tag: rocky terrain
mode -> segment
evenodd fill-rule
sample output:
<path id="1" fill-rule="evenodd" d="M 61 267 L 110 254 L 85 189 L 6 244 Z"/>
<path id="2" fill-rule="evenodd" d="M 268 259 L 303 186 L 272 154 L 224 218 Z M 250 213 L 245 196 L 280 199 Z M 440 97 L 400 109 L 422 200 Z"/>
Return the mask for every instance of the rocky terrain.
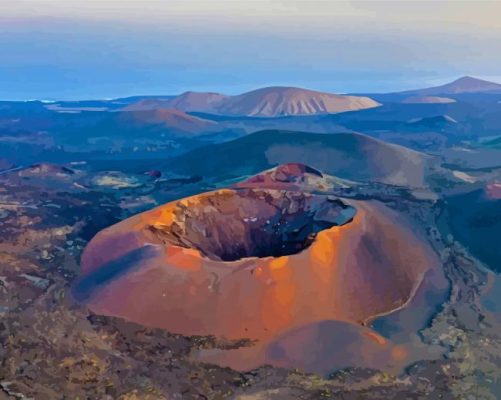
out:
<path id="1" fill-rule="evenodd" d="M 431 359 L 414 360 L 404 371 L 392 372 L 372 368 L 340 367 L 328 375 L 306 374 L 296 370 L 264 366 L 241 372 L 201 361 L 200 356 L 250 346 L 247 341 L 222 340 L 211 336 L 181 336 L 159 329 L 149 328 L 117 318 L 96 315 L 73 299 L 70 289 L 78 279 L 80 259 L 83 249 L 97 232 L 147 208 L 211 189 L 209 182 L 195 178 L 162 176 L 157 172 L 100 170 L 84 165 L 43 165 L 17 170 L 0 175 L 0 218 L 2 239 L 0 245 L 0 353 L 0 398 L 11 399 L 242 399 L 389 399 L 497 399 L 499 394 L 501 347 L 499 311 L 489 303 L 494 299 L 492 289 L 495 277 L 458 242 L 450 231 L 444 201 L 400 187 L 371 183 L 358 183 L 339 180 L 332 188 L 333 195 L 357 201 L 376 201 L 407 217 L 419 232 L 421 226 L 426 239 L 439 255 L 450 289 L 445 299 L 417 332 L 423 346 L 440 347 L 442 354 Z M 398 334 L 387 334 L 376 319 L 372 329 L 398 343 Z M 316 178 L 308 182 L 318 189 Z"/>

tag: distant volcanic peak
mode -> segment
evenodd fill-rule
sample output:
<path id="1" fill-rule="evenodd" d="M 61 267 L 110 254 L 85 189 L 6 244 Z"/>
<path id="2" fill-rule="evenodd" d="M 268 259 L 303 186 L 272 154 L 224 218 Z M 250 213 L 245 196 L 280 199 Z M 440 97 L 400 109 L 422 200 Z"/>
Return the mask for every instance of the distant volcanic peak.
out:
<path id="1" fill-rule="evenodd" d="M 304 89 L 292 87 L 269 87 L 259 89 L 226 99 L 217 109 L 220 114 L 270 117 L 294 115 L 305 115 L 312 114 L 335 113 L 377 107 L 379 103 L 367 97 L 348 96 L 325 93 Z"/>
<path id="2" fill-rule="evenodd" d="M 214 112 L 216 106 L 224 100 L 228 98 L 228 96 L 219 93 L 205 92 L 194 92 L 190 91 L 182 94 L 169 101 L 169 106 L 178 109 L 185 111 Z"/>
<path id="3" fill-rule="evenodd" d="M 222 94 L 209 92 L 194 92 L 190 91 L 171 98 L 150 98 L 142 99 L 125 107 L 123 111 L 136 111 L 155 110 L 161 108 L 168 109 L 172 109 L 189 112 L 193 111 L 208 112 L 214 112 L 214 106 L 229 96 L 227 96 Z"/>
<path id="4" fill-rule="evenodd" d="M 282 86 L 270 86 L 256 89 L 242 94 L 240 96 L 262 95 L 266 95 L 270 94 L 278 96 L 305 96 L 303 95 L 316 96 L 314 95 L 321 96 L 326 95 L 340 98 L 344 96 L 342 95 L 336 94 L 317 91 L 314 90 L 296 87 Z"/>
<path id="5" fill-rule="evenodd" d="M 460 93 L 493 91 L 497 90 L 501 90 L 501 84 L 496 83 L 476 78 L 469 76 L 464 76 L 454 81 L 449 84 L 444 86 L 452 93 Z"/>
<path id="6" fill-rule="evenodd" d="M 149 109 L 130 110 L 123 117 L 130 121 L 140 121 L 149 124 L 163 124 L 165 127 L 175 131 L 185 132 L 194 134 L 201 133 L 205 133 L 217 126 L 216 122 L 187 114 L 186 112 L 172 108 L 166 108 L 162 105 L 155 108 Z"/>
<path id="7" fill-rule="evenodd" d="M 454 86 L 458 88 L 468 89 L 475 88 L 482 88 L 497 87 L 501 86 L 501 84 L 496 83 L 481 79 L 470 76 L 463 76 L 450 83 L 449 85 Z"/>
<path id="8" fill-rule="evenodd" d="M 171 225 L 150 225 L 149 229 L 157 239 L 164 243 L 198 250 L 207 258 L 217 261 L 233 261 L 250 257 L 277 257 L 297 253 L 311 245 L 317 233 L 322 230 L 348 223 L 355 216 L 355 209 L 331 197 L 313 195 L 301 192 L 264 189 L 247 189 L 235 191 L 225 190 L 197 196 L 195 200 L 181 201 L 173 212 L 174 220 Z"/>
<path id="9" fill-rule="evenodd" d="M 439 86 L 429 88 L 407 91 L 401 93 L 405 93 L 428 96 L 441 95 L 450 95 L 466 93 L 501 93 L 501 84 L 496 83 L 468 76 L 464 76 L 452 82 Z"/>
<path id="10" fill-rule="evenodd" d="M 180 173 L 205 176 L 225 176 L 242 169 L 242 161 L 248 158 L 249 151 L 253 152 L 255 164 L 264 168 L 291 162 L 300 162 L 326 172 L 330 175 L 323 178 L 330 183 L 321 192 L 328 192 L 329 188 L 350 187 L 356 182 L 373 181 L 402 186 L 423 187 L 427 185 L 425 174 L 429 165 L 436 162 L 436 157 L 397 145 L 384 142 L 361 134 L 349 133 L 327 134 L 279 130 L 265 130 L 256 132 L 234 140 L 197 149 L 174 158 L 167 162 L 169 168 Z M 254 174 L 259 171 L 248 163 L 243 173 Z M 305 190 L 321 190 L 317 177 L 316 188 L 301 186 Z M 249 186 L 249 182 L 240 182 L 236 186 Z M 309 182 L 311 175 L 306 175 Z"/>
<path id="11" fill-rule="evenodd" d="M 186 92 L 172 99 L 158 103 L 163 105 L 185 111 L 194 111 L 235 116 L 248 116 L 271 117 L 293 115 L 303 115 L 325 113 L 334 113 L 376 107 L 380 104 L 369 98 L 363 97 L 339 95 L 292 87 L 267 87 L 258 89 L 235 96 L 228 96 L 218 93 Z"/>

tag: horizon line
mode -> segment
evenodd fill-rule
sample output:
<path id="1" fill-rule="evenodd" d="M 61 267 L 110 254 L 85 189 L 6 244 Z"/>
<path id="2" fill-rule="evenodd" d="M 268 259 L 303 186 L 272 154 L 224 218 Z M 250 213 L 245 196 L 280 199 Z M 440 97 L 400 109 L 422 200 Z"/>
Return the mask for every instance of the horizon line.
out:
<path id="1" fill-rule="evenodd" d="M 112 97 L 92 97 L 48 99 L 46 98 L 37 98 L 15 99 L 1 98 L 0 102 L 39 102 L 47 104 L 51 104 L 60 102 L 79 101 L 110 101 L 126 99 L 137 97 L 176 97 L 188 93 L 204 93 L 219 94 L 227 96 L 236 96 L 261 89 L 270 88 L 293 88 L 320 92 L 337 95 L 354 95 L 367 96 L 374 95 L 397 94 L 409 91 L 419 90 L 446 85 L 467 78 L 501 85 L 501 83 L 495 82 L 486 78 L 479 78 L 469 74 L 464 74 L 459 77 L 441 84 L 414 89 L 407 89 L 394 91 L 354 92 L 341 92 L 327 91 L 316 89 L 309 89 L 309 87 L 279 84 L 271 84 L 262 86 L 258 86 L 248 90 L 234 94 L 226 94 L 222 92 L 211 90 L 196 90 L 190 89 L 181 91 L 176 94 L 135 94 Z"/>

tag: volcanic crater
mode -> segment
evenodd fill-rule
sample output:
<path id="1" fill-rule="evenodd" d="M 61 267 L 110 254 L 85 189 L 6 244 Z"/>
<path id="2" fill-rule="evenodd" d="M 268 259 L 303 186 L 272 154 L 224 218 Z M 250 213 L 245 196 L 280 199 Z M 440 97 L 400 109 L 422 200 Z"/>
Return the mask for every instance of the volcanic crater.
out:
<path id="1" fill-rule="evenodd" d="M 233 339 L 250 338 L 268 343 L 289 330 L 324 320 L 335 320 L 358 324 L 404 306 L 420 284 L 424 273 L 438 264 L 432 250 L 416 235 L 402 217 L 379 202 L 342 199 L 332 195 L 334 186 L 349 183 L 299 164 L 286 164 L 270 170 L 229 187 L 180 199 L 131 217 L 98 233 L 89 244 L 82 255 L 80 279 L 75 283 L 73 293 L 95 313 L 121 317 L 144 325 L 157 327 L 185 335 L 211 335 Z"/>
<path id="2" fill-rule="evenodd" d="M 268 189 L 245 189 L 228 192 L 215 192 L 200 198 L 198 202 L 187 204 L 180 202 L 173 212 L 175 219 L 169 226 L 150 224 L 149 229 L 162 243 L 198 250 L 206 258 L 217 261 L 233 261 L 250 257 L 279 257 L 298 253 L 311 245 L 318 232 L 336 226 L 341 226 L 351 221 L 357 212 L 354 208 L 331 196 L 317 195 L 296 191 L 288 191 Z"/>

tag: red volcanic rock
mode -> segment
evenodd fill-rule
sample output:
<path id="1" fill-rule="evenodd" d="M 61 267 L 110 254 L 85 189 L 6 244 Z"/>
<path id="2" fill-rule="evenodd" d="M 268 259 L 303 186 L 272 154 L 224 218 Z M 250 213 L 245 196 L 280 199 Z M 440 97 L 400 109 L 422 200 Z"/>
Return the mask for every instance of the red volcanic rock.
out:
<path id="1" fill-rule="evenodd" d="M 274 174 L 276 180 L 283 182 L 292 182 L 299 177 L 306 173 L 307 173 L 321 177 L 323 177 L 322 173 L 310 167 L 303 164 L 297 163 L 288 163 L 280 166 L 275 169 Z"/>
<path id="2" fill-rule="evenodd" d="M 308 175 L 314 176 L 322 178 L 324 176 L 318 171 L 301 163 L 286 163 L 288 164 L 283 164 L 265 173 L 256 175 L 241 183 L 236 185 L 238 187 L 246 187 L 250 184 L 273 183 L 279 182 L 286 183 L 303 183 L 307 179 Z"/>
<path id="3" fill-rule="evenodd" d="M 335 187 L 348 187 L 353 183 L 351 182 L 323 174 L 319 171 L 306 165 L 299 163 L 286 163 L 267 171 L 265 171 L 233 185 L 234 188 L 254 188 L 286 190 L 293 190 L 315 192 L 328 192 Z"/>
<path id="4" fill-rule="evenodd" d="M 95 313 L 122 317 L 145 325 L 164 328 L 172 332 L 190 335 L 204 335 L 271 340 L 284 331 L 324 320 L 337 320 L 360 323 L 404 306 L 420 284 L 423 274 L 437 262 L 431 250 L 408 227 L 399 215 L 377 202 L 348 201 L 302 191 L 264 188 L 234 188 L 205 193 L 169 203 L 157 208 L 130 218 L 100 232 L 85 249 L 81 264 L 82 274 L 74 289 L 75 298 L 86 302 Z M 281 166 L 272 172 L 279 183 L 305 175 L 322 176 L 319 172 L 300 165 Z"/>

